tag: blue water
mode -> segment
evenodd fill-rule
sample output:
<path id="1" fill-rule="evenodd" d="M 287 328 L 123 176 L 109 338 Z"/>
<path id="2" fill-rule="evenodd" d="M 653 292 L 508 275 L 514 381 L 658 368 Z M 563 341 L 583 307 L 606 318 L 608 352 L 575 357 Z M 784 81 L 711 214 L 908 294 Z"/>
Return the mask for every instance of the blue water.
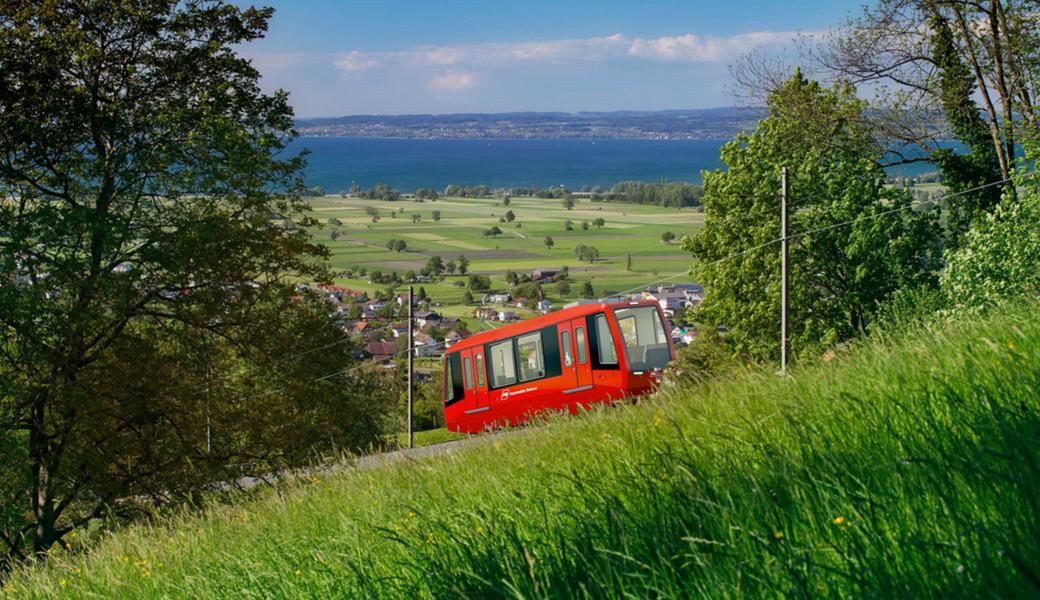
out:
<path id="1" fill-rule="evenodd" d="M 329 194 L 345 190 L 355 183 L 367 189 L 382 181 L 406 193 L 425 186 L 439 191 L 449 184 L 467 185 L 486 184 L 493 189 L 520 186 L 545 187 L 563 185 L 574 191 L 584 185 L 608 187 L 619 181 L 636 180 L 651 182 L 662 180 L 701 182 L 700 171 L 720 168 L 719 150 L 725 140 L 540 139 L 506 140 L 431 140 L 331 137 L 309 137 L 296 140 L 288 149 L 294 153 L 306 147 L 311 152 L 305 178 L 309 186 L 322 186 Z M 914 174 L 935 169 L 927 163 L 902 167 L 899 174 Z"/>

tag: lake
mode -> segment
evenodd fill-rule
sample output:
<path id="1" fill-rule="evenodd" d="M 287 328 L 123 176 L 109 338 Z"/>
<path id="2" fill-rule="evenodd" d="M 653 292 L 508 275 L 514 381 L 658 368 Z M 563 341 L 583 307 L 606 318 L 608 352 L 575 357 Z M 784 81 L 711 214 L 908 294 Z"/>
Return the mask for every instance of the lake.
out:
<path id="1" fill-rule="evenodd" d="M 381 181 L 407 193 L 426 186 L 440 192 L 448 184 L 468 185 L 485 184 L 494 189 L 521 186 L 549 187 L 562 185 L 575 190 L 586 184 L 608 187 L 619 181 L 634 180 L 652 182 L 662 180 L 701 182 L 700 171 L 720 168 L 719 149 L 727 140 L 555 139 L 397 139 L 342 137 L 306 137 L 294 141 L 289 150 L 293 153 L 305 148 L 311 152 L 305 176 L 308 186 L 321 186 L 329 193 L 344 191 L 354 183 L 368 189 Z M 933 170 L 930 164 L 916 164 L 900 169 L 901 174 L 913 174 Z"/>

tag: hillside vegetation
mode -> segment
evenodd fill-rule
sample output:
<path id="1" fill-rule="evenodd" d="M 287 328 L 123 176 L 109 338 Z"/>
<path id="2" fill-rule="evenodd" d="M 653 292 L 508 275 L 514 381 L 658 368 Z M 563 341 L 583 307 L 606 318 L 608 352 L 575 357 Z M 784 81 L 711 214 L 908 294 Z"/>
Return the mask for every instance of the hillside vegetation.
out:
<path id="1" fill-rule="evenodd" d="M 298 482 L 257 500 L 123 530 L 80 555 L 62 551 L 36 570 L 24 569 L 8 580 L 6 591 L 16 596 L 149 597 L 633 597 L 806 595 L 879 597 L 1026 596 L 1037 592 L 1040 563 L 1040 308 L 1031 303 L 964 323 L 943 323 L 890 339 L 870 341 L 828 362 L 797 370 L 788 378 L 752 371 L 736 373 L 722 381 L 667 391 L 647 401 L 483 440 L 445 456 Z"/>

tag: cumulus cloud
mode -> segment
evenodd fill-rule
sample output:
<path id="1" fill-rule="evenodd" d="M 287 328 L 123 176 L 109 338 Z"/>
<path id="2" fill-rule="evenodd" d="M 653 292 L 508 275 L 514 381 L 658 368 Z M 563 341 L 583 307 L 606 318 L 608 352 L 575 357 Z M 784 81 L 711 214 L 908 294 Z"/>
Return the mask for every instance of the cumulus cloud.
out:
<path id="1" fill-rule="evenodd" d="M 476 83 L 477 79 L 474 73 L 467 72 L 450 71 L 442 73 L 434 74 L 427 83 L 427 87 L 434 90 L 453 91 L 467 89 L 473 87 Z"/>
<path id="2" fill-rule="evenodd" d="M 335 60 L 335 65 L 341 70 L 347 72 L 355 72 L 362 71 L 379 66 L 381 63 L 374 53 L 365 53 L 355 50 L 341 56 Z"/>
<path id="3" fill-rule="evenodd" d="M 784 44 L 792 41 L 799 35 L 794 32 L 752 32 L 725 37 L 701 36 L 690 34 L 679 36 L 665 36 L 648 40 L 636 38 L 630 45 L 627 54 L 634 57 L 666 62 L 692 62 L 703 63 L 727 60 L 761 46 Z"/>
<path id="4" fill-rule="evenodd" d="M 489 43 L 417 48 L 393 52 L 366 52 L 355 50 L 339 56 L 334 63 L 344 72 L 358 72 L 382 66 L 403 66 L 415 68 L 441 68 L 445 67 L 496 68 L 539 63 L 557 64 L 617 60 L 645 60 L 657 62 L 689 62 L 704 63 L 725 61 L 760 46 L 787 44 L 798 36 L 796 32 L 749 32 L 726 37 L 700 36 L 692 33 L 648 39 L 627 37 L 619 33 L 607 36 L 503 43 Z M 454 76 L 444 80 L 445 86 L 454 79 L 462 83 L 464 73 L 444 73 L 438 77 Z"/>

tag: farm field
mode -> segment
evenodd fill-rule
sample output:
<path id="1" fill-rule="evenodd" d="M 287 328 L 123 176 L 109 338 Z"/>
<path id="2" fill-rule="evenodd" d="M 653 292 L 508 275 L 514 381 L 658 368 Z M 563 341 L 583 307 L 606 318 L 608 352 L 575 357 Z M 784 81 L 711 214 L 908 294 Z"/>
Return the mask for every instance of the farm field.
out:
<path id="1" fill-rule="evenodd" d="M 942 322 L 858 344 L 832 360 L 795 368 L 783 379 L 770 370 L 741 370 L 722 380 L 668 389 L 649 399 L 475 441 L 446 454 L 302 479 L 233 504 L 158 518 L 88 542 L 72 539 L 70 550 L 58 548 L 46 562 L 17 569 L 3 588 L 10 597 L 134 598 L 317 597 L 411 598 L 674 597 L 1035 597 L 1040 522 L 1037 509 L 1040 462 L 1036 441 L 1040 428 L 1040 321 L 1035 303 L 956 322 Z"/>
<path id="2" fill-rule="evenodd" d="M 421 203 L 406 198 L 395 202 L 327 196 L 311 199 L 311 216 L 322 224 L 314 231 L 315 239 L 328 246 L 333 254 L 330 265 L 337 272 L 356 266 L 384 272 L 420 272 L 430 256 L 439 256 L 446 262 L 463 254 L 471 261 L 468 272 L 491 276 L 493 289 L 506 289 L 505 271 L 530 274 L 533 269 L 570 267 L 572 291 L 561 297 L 553 284 L 544 288 L 555 307 L 578 298 L 584 281 L 591 281 L 597 297 L 651 283 L 655 279 L 683 272 L 690 265 L 690 255 L 682 250 L 678 239 L 695 231 L 701 225 L 703 215 L 692 209 L 678 209 L 577 199 L 573 210 L 566 210 L 558 199 L 513 198 L 507 207 L 498 199 L 446 198 Z M 462 305 L 467 277 L 456 274 L 438 282 L 422 284 L 439 312 L 453 317 L 472 317 L 475 306 Z M 384 285 L 367 283 L 366 278 L 336 279 L 337 285 L 369 291 L 386 289 Z M 576 259 L 573 250 L 577 244 L 596 247 L 601 257 L 592 264 Z M 393 252 L 386 248 L 387 240 L 402 239 L 408 244 L 405 252 Z M 482 232 L 496 225 L 504 232 L 496 237 L 483 237 Z M 676 242 L 667 245 L 660 240 L 666 230 L 676 234 Z M 502 223 L 498 220 L 510 209 L 517 217 L 514 223 Z M 632 254 L 632 271 L 626 270 L 626 253 Z M 547 235 L 556 243 L 550 250 L 543 243 Z M 367 209 L 378 210 L 379 220 L 374 222 Z M 599 217 L 606 222 L 600 229 L 591 224 Z M 572 220 L 574 231 L 565 230 L 566 220 Z M 440 211 L 440 222 L 434 222 L 432 212 Z M 582 230 L 581 221 L 589 221 L 589 230 Z M 412 222 L 415 214 L 421 215 L 421 222 Z M 333 229 L 337 231 L 337 240 L 331 239 Z M 342 225 L 329 223 L 336 218 Z"/>

